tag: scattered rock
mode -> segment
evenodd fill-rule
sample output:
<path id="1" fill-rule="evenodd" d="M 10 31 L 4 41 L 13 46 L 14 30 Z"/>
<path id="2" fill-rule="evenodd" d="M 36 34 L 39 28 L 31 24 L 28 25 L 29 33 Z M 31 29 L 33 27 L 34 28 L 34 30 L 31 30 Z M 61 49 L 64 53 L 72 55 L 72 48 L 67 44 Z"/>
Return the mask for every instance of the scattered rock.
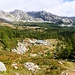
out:
<path id="1" fill-rule="evenodd" d="M 38 65 L 33 65 L 35 64 L 31 62 L 27 62 L 23 65 L 27 68 L 29 69 L 27 70 L 32 70 L 30 71 L 34 72 L 40 69 Z"/>
<path id="2" fill-rule="evenodd" d="M 3 62 L 0 62 L 0 71 L 6 71 L 7 70 Z"/>
<path id="3" fill-rule="evenodd" d="M 69 75 L 69 73 L 66 73 L 66 75 Z"/>
<path id="4" fill-rule="evenodd" d="M 66 73 L 64 72 L 62 72 L 61 75 L 66 75 Z"/>
<path id="5" fill-rule="evenodd" d="M 63 64 L 62 61 L 57 61 L 61 64 Z"/>
<path id="6" fill-rule="evenodd" d="M 31 52 L 30 56 L 32 57 L 36 57 L 38 55 L 36 54 L 32 54 Z"/>
<path id="7" fill-rule="evenodd" d="M 62 75 L 70 75 L 68 74 L 70 73 L 65 71 L 60 74 Z"/>
<path id="8" fill-rule="evenodd" d="M 44 50 L 44 53 L 46 53 L 50 50 Z"/>
<path id="9" fill-rule="evenodd" d="M 19 75 L 19 73 L 15 73 L 15 75 Z"/>
<path id="10" fill-rule="evenodd" d="M 13 62 L 12 66 L 14 69 L 18 69 L 17 63 Z"/>

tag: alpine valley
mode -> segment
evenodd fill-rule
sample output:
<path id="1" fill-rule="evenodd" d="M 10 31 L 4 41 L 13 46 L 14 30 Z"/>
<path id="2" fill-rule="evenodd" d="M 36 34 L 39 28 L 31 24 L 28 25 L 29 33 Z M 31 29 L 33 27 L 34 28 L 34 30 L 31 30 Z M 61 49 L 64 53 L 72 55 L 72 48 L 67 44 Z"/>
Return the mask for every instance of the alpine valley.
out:
<path id="1" fill-rule="evenodd" d="M 48 12 L 44 11 L 39 11 L 35 12 L 35 11 L 30 12 L 26 12 L 21 10 L 15 10 L 10 12 L 6 12 L 1 10 L 0 13 L 0 75 L 75 75 L 75 17 L 64 17 L 58 16 Z"/>

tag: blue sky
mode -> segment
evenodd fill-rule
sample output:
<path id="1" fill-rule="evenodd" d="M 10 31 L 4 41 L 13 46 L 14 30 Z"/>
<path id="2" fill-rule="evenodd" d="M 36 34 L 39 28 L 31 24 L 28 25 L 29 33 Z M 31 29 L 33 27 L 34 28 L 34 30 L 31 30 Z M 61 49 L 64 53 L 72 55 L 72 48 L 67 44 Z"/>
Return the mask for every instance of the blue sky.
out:
<path id="1" fill-rule="evenodd" d="M 75 0 L 64 0 L 62 1 L 67 2 L 73 1 Z"/>
<path id="2" fill-rule="evenodd" d="M 44 10 L 52 13 L 60 16 L 75 16 L 75 10 L 74 12 L 75 8 L 75 0 L 0 0 L 0 10 L 8 11 L 12 11 L 16 9 L 19 9 L 25 11 L 39 11 Z"/>

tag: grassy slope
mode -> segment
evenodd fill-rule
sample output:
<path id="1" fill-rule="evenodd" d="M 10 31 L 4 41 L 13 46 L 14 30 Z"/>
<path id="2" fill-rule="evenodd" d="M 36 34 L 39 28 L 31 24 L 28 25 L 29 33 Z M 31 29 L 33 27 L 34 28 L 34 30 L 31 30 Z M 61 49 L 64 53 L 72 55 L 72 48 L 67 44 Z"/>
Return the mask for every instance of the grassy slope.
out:
<path id="1" fill-rule="evenodd" d="M 7 68 L 7 72 L 0 72 L 1 74 L 6 75 L 16 75 L 16 73 L 20 74 L 21 75 L 61 75 L 59 74 L 63 71 L 69 70 L 74 68 L 75 64 L 75 63 L 70 62 L 61 60 L 57 60 L 53 58 L 53 53 L 51 52 L 53 52 L 55 48 L 54 47 L 56 46 L 57 40 L 53 39 L 55 40 L 51 39 L 53 40 L 47 40 L 50 41 L 55 41 L 50 44 L 54 44 L 55 45 L 48 47 L 50 46 L 38 45 L 31 45 L 31 47 L 29 51 L 22 55 L 21 55 L 7 51 L 5 51 L 1 50 L 0 53 L 0 61 L 1 61 L 5 64 Z M 41 69 L 40 70 L 36 72 L 32 72 L 30 71 L 26 68 L 25 68 L 23 64 L 26 62 L 32 62 L 38 65 Z M 19 68 L 17 70 L 15 69 L 11 66 L 13 62 L 16 62 L 17 63 Z M 35 57 L 31 57 L 30 55 L 31 53 L 34 54 L 38 54 L 38 52 L 43 53 Z M 50 54 L 44 53 L 45 50 L 50 50 L 48 51 L 52 53 Z M 62 61 L 62 64 L 60 64 L 60 61 Z"/>

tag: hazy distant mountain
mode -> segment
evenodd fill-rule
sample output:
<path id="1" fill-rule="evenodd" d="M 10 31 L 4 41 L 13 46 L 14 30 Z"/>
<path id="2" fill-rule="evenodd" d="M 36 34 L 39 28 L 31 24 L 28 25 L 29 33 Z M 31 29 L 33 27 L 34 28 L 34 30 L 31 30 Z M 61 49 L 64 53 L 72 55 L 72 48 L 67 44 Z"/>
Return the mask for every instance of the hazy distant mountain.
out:
<path id="1" fill-rule="evenodd" d="M 41 18 L 45 21 L 50 21 L 54 22 L 56 18 L 57 19 L 59 19 L 61 18 L 48 12 L 44 11 L 34 12 L 35 11 L 31 12 L 28 12 L 29 15 L 35 18 Z"/>
<path id="2" fill-rule="evenodd" d="M 36 12 L 32 11 L 34 12 L 27 12 L 20 10 L 16 10 L 9 12 L 5 12 L 1 10 L 0 13 L 0 19 L 4 20 L 8 22 L 19 21 L 21 21 L 26 22 L 24 21 L 33 22 L 46 22 L 55 23 L 64 24 L 62 23 L 67 24 L 72 24 L 74 22 L 75 18 L 63 17 L 59 17 L 61 16 L 54 15 L 50 13 L 45 11 L 40 11 Z"/>

